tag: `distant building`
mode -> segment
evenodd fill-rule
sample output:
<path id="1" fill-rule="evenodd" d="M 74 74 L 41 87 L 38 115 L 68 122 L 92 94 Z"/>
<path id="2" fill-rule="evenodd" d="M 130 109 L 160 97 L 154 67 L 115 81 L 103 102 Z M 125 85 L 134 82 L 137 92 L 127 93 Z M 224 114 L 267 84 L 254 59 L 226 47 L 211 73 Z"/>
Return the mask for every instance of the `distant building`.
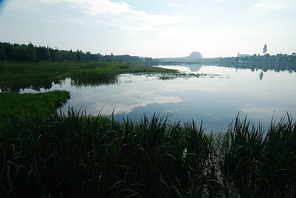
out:
<path id="1" fill-rule="evenodd" d="M 202 55 L 198 52 L 193 52 L 186 58 L 191 59 L 202 59 Z"/>
<path id="2" fill-rule="evenodd" d="M 246 54 L 240 54 L 238 51 L 237 56 L 238 57 L 247 57 L 252 55 Z"/>

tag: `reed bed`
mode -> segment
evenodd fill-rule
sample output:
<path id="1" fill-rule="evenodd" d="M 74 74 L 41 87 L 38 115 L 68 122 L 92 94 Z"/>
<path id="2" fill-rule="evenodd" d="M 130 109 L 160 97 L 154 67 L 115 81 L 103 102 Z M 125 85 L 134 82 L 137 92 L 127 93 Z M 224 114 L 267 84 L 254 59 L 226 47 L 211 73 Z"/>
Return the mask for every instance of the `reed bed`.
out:
<path id="1" fill-rule="evenodd" d="M 65 104 L 70 97 L 70 92 L 66 91 L 55 90 L 53 91 L 42 93 L 33 94 L 29 93 L 20 94 L 16 93 L 0 93 L 0 116 L 15 114 L 28 114 L 30 115 L 36 113 L 47 115 L 56 111 L 56 109 L 60 107 Z"/>
<path id="2" fill-rule="evenodd" d="M 276 124 L 272 122 L 268 131 L 263 131 L 262 127 L 254 128 L 246 119 L 241 122 L 238 116 L 229 132 L 219 135 L 209 134 L 192 120 L 187 122 L 170 122 L 168 115 L 161 115 L 155 114 L 150 118 L 144 114 L 141 120 L 137 123 L 129 118 L 124 118 L 122 123 L 115 120 L 113 116 L 89 115 L 82 110 L 75 110 L 70 108 L 67 113 L 59 113 L 48 116 L 35 114 L 17 115 L 10 115 L 5 117 L 7 122 L 1 124 L 0 149 L 0 159 L 4 161 L 0 165 L 1 197 L 279 197 L 295 197 L 296 179 L 296 172 L 295 168 L 296 152 L 295 144 L 296 136 L 295 122 L 289 116 Z"/>
<path id="3" fill-rule="evenodd" d="M 72 78 L 74 84 L 79 86 L 84 85 L 92 85 L 116 83 L 117 81 L 117 75 L 125 73 L 138 73 L 141 71 L 147 73 L 155 72 L 168 73 L 177 73 L 177 71 L 155 67 L 140 65 L 140 63 L 136 63 L 106 62 L 94 62 L 82 63 L 78 62 L 74 63 L 63 62 L 29 63 L 27 62 L 23 63 L 19 63 L 8 62 L 1 64 L 0 73 L 0 89 L 9 90 L 20 90 L 16 87 L 25 88 L 32 86 L 30 85 L 47 84 L 51 85 L 52 81 L 57 81 L 62 80 L 68 77 Z"/>

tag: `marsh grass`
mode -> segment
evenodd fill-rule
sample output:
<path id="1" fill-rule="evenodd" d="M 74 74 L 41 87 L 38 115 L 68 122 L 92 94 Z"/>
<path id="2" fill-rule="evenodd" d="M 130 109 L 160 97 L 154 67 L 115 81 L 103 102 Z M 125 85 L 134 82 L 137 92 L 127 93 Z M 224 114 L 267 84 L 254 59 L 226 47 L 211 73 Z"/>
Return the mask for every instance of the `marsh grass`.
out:
<path id="1" fill-rule="evenodd" d="M 293 197 L 295 193 L 295 178 L 296 174 L 295 165 L 295 124 L 290 117 L 283 119 L 277 124 L 272 123 L 265 136 L 261 128 L 251 127 L 250 123 L 245 120 L 241 121 L 237 118 L 231 130 L 224 134 L 220 135 L 207 134 L 202 125 L 198 126 L 194 121 L 182 122 L 170 122 L 168 115 L 163 116 L 155 114 L 149 119 L 145 114 L 138 123 L 128 118 L 124 118 L 123 122 L 116 121 L 113 116 L 89 115 L 82 110 L 69 109 L 67 113 L 52 114 L 48 117 L 37 113 L 12 115 L 6 117 L 7 122 L 1 124 L 1 137 L 0 156 L 3 161 L 0 165 L 1 197 L 139 197 L 276 197 L 280 195 L 284 197 Z"/>
<path id="2" fill-rule="evenodd" d="M 72 71 L 70 74 L 72 81 L 72 85 L 77 86 L 92 86 L 114 84 L 118 83 L 118 75 L 121 74 L 127 74 L 125 73 L 140 75 L 148 75 L 152 76 L 159 75 L 163 75 L 161 76 L 168 75 L 173 78 L 180 74 L 175 70 L 171 70 L 162 68 L 147 66 L 143 66 L 138 64 L 120 63 L 116 63 L 112 62 L 112 63 L 105 62 L 103 63 L 95 63 L 82 66 L 78 69 Z"/>
<path id="3" fill-rule="evenodd" d="M 56 80 L 66 76 L 68 72 L 78 67 L 75 64 L 59 63 L 5 63 L 2 67 L 0 74 L 1 79 L 0 81 L 2 88 L 4 85 L 7 86 L 32 83 L 37 82 L 43 82 L 46 80 Z"/>
<path id="4" fill-rule="evenodd" d="M 296 147 L 295 143 L 296 139 L 296 134 L 295 123 L 288 114 L 287 117 L 282 119 L 277 124 L 272 122 L 267 132 L 263 131 L 262 127 L 257 127 L 251 126 L 247 119 L 243 120 L 242 122 L 237 118 L 231 131 L 227 135 L 227 149 L 225 150 L 222 168 L 223 175 L 238 189 L 239 193 L 242 197 L 248 197 L 251 193 L 253 197 L 276 197 L 280 196 L 285 197 L 291 197 L 295 196 L 296 180 L 296 171 L 295 167 L 296 159 Z"/>
<path id="5" fill-rule="evenodd" d="M 52 91 L 50 92 L 33 94 L 29 93 L 22 94 L 14 93 L 0 93 L 0 116 L 9 115 L 13 114 L 26 113 L 31 114 L 37 112 L 41 113 L 45 115 L 52 113 L 58 108 L 65 104 L 66 102 L 70 97 L 70 93 L 67 91 L 63 91 L 55 90 L 57 91 Z"/>
<path id="6" fill-rule="evenodd" d="M 73 85 L 81 86 L 84 85 L 91 85 L 110 84 L 117 83 L 117 77 L 119 74 L 130 73 L 143 73 L 147 74 L 156 73 L 177 73 L 177 71 L 155 67 L 141 65 L 138 63 L 102 62 L 78 63 L 65 63 L 67 62 L 55 63 L 51 62 L 45 63 L 8 63 L 1 64 L 0 73 L 0 87 L 2 91 L 13 92 L 18 92 L 22 88 L 27 88 L 31 87 L 38 89 L 38 87 L 51 87 L 51 82 L 56 81 L 63 80 L 68 77 L 71 77 Z"/>

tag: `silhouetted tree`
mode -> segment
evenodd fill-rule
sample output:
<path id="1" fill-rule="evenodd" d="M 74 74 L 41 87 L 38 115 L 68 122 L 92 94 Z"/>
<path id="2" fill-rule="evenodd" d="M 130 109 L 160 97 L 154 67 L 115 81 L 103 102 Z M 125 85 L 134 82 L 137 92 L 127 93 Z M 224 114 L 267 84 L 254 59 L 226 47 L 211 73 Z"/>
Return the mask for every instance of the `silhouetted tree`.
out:
<path id="1" fill-rule="evenodd" d="M 14 49 L 16 56 L 15 61 L 20 62 L 29 61 L 27 60 L 32 61 L 28 59 L 28 54 L 27 49 L 28 49 L 26 45 L 21 45 L 21 46 L 17 44 L 14 45 Z M 33 56 L 36 57 L 36 55 Z"/>
<path id="2" fill-rule="evenodd" d="M 45 60 L 48 60 L 49 56 L 48 49 L 46 47 L 42 46 L 43 47 L 39 46 L 40 47 L 36 48 L 36 56 L 37 54 L 36 60 L 39 61 L 43 61 L 43 64 Z"/>
<path id="3" fill-rule="evenodd" d="M 263 53 L 264 55 L 267 51 L 267 44 L 265 44 L 263 48 Z"/>
<path id="4" fill-rule="evenodd" d="M 82 50 L 81 53 L 78 49 L 76 52 L 76 58 L 79 63 L 81 60 Z"/>
<path id="5" fill-rule="evenodd" d="M 16 48 L 12 45 L 9 43 L 4 43 L 5 48 L 5 52 L 7 56 L 8 61 L 16 61 Z"/>
<path id="6" fill-rule="evenodd" d="M 31 61 L 32 62 L 36 60 L 36 51 L 34 46 L 30 41 L 30 43 L 27 48 L 27 57 L 28 61 Z"/>
<path id="7" fill-rule="evenodd" d="M 5 52 L 5 48 L 4 44 L 0 42 L 0 61 L 4 62 L 6 60 L 7 56 Z"/>

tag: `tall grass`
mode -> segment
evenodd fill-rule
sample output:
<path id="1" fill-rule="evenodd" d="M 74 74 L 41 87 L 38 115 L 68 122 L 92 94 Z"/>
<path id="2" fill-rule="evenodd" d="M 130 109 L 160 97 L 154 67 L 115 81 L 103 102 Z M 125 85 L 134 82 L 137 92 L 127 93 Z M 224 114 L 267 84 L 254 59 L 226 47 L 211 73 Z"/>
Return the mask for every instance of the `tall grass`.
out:
<path id="1" fill-rule="evenodd" d="M 14 93 L 0 93 L 0 116 L 3 116 L 9 114 L 16 114 L 23 113 L 34 114 L 34 112 L 38 112 L 41 114 L 47 115 L 53 112 L 58 108 L 65 104 L 66 102 L 70 97 L 70 92 L 66 91 L 62 91 L 56 90 L 57 91 L 52 91 L 44 93 L 33 94 L 29 93 L 22 94 Z"/>
<path id="2" fill-rule="evenodd" d="M 290 197 L 295 196 L 295 124 L 290 117 L 282 120 L 277 124 L 273 123 L 265 136 L 261 128 L 251 127 L 248 121 L 237 118 L 231 130 L 219 136 L 206 133 L 202 126 L 197 126 L 194 121 L 170 123 L 169 117 L 155 114 L 150 118 L 144 115 L 138 124 L 129 118 L 120 123 L 112 117 L 87 115 L 83 110 L 77 110 L 69 109 L 67 114 L 60 113 L 45 117 L 37 114 L 13 115 L 7 117 L 7 122 L 0 125 L 2 133 L 0 139 L 0 158 L 4 161 L 0 165 L 1 197 L 150 197 L 276 197 L 280 194 L 284 197 Z"/>
<path id="3" fill-rule="evenodd" d="M 296 147 L 295 143 L 296 139 L 296 125 L 288 114 L 286 118 L 281 119 L 279 123 L 272 122 L 267 132 L 265 133 L 260 126 L 256 128 L 249 123 L 245 118 L 242 122 L 237 118 L 232 129 L 228 134 L 227 143 L 228 147 L 225 151 L 221 169 L 225 177 L 239 190 L 239 194 L 243 197 L 248 197 L 250 194 L 254 197 L 291 197 L 296 195 L 296 169 L 294 164 L 296 163 Z"/>
<path id="4" fill-rule="evenodd" d="M 0 72 L 0 89 L 9 92 L 18 92 L 22 88 L 26 88 L 51 87 L 52 81 L 57 81 L 65 79 L 67 77 L 71 77 L 73 84 L 78 86 L 87 85 L 95 85 L 104 84 L 117 83 L 117 75 L 124 73 L 151 73 L 155 72 L 166 73 L 177 73 L 177 71 L 157 67 L 145 66 L 139 64 L 135 64 L 111 62 L 101 62 L 79 63 L 64 63 L 66 62 L 56 63 L 51 62 L 47 63 L 6 63 L 1 65 Z"/>
<path id="5" fill-rule="evenodd" d="M 1 79 L 0 82 L 2 86 L 5 85 L 9 86 L 19 84 L 33 83 L 39 81 L 39 82 L 43 82 L 46 80 L 52 80 L 61 79 L 61 77 L 77 67 L 75 64 L 61 63 L 5 63 L 2 67 L 0 74 Z"/>

